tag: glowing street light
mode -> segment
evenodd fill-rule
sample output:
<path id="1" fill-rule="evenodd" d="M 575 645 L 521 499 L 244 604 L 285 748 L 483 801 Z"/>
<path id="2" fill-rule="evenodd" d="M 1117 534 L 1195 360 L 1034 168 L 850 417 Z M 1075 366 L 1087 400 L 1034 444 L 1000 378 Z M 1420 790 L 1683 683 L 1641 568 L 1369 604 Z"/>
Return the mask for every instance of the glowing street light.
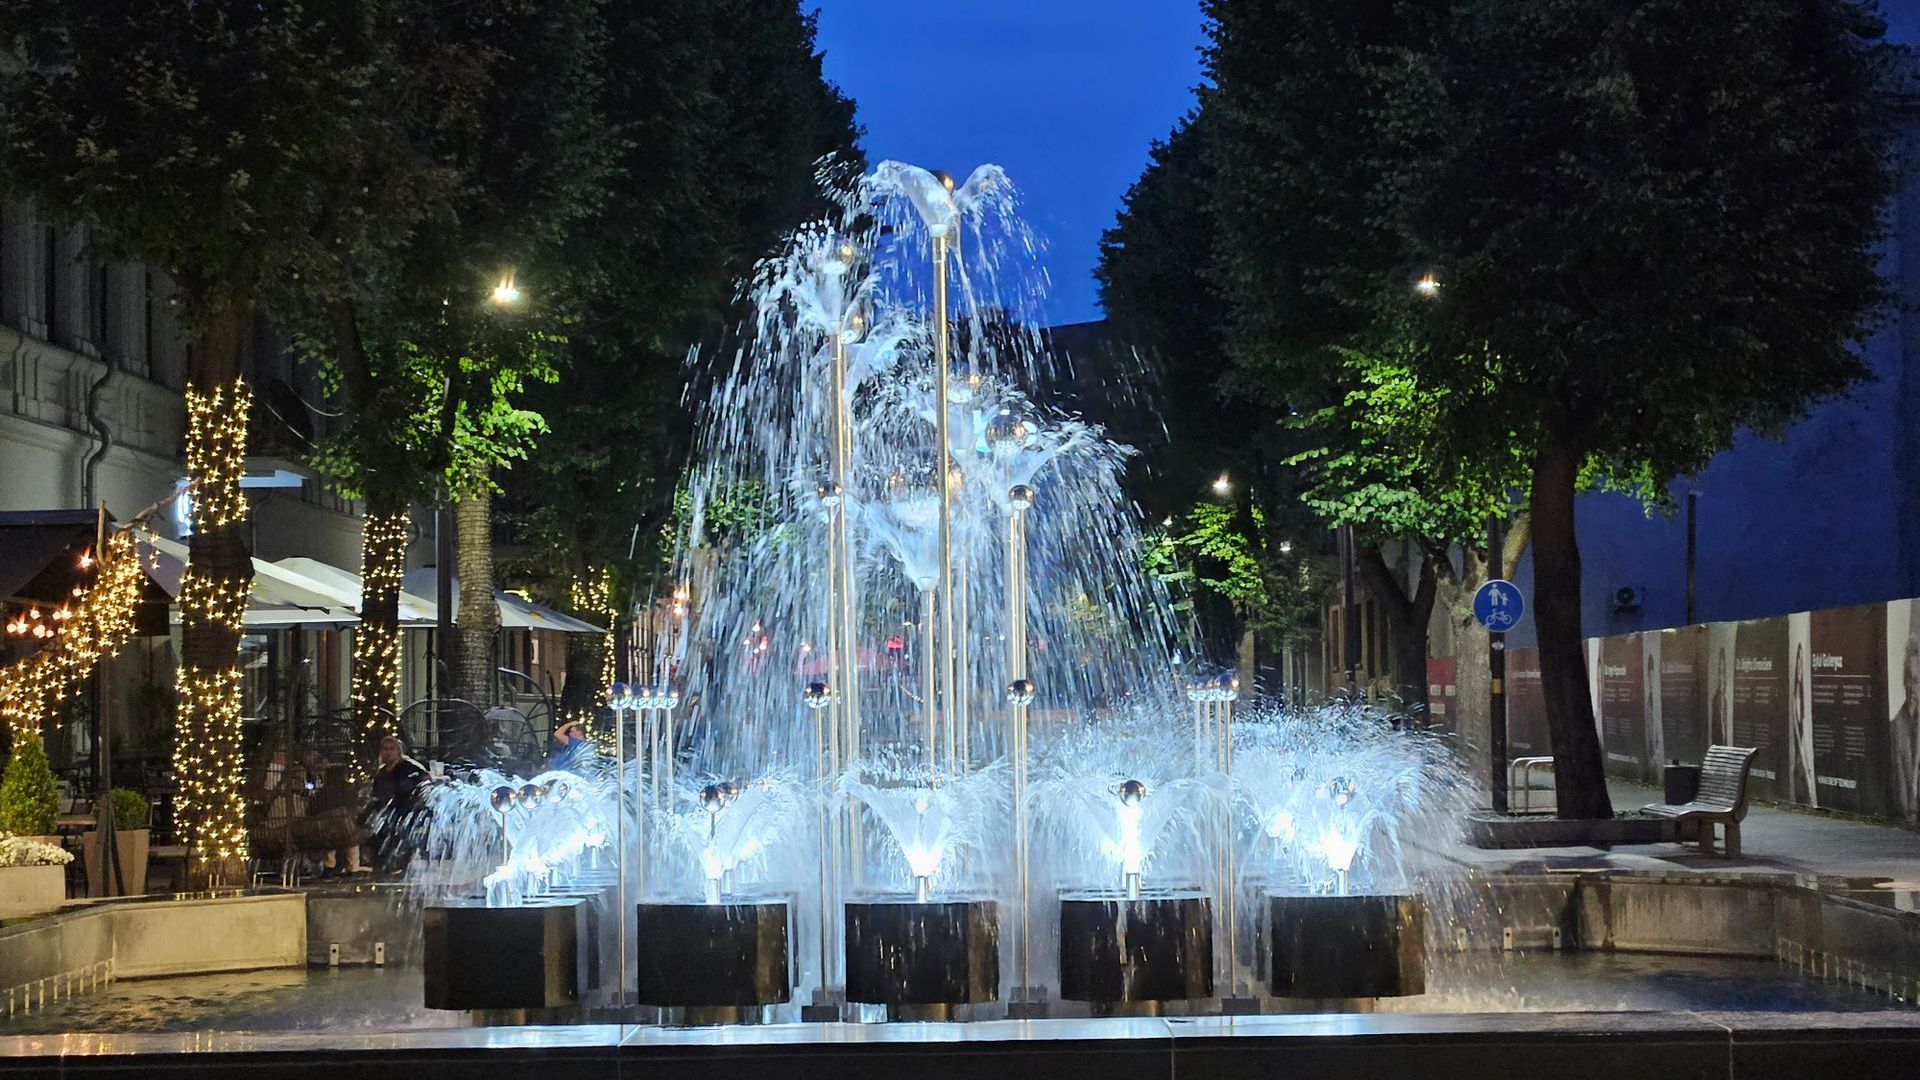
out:
<path id="1" fill-rule="evenodd" d="M 501 308 L 510 308 L 517 305 L 522 298 L 522 294 L 515 284 L 513 276 L 510 272 L 500 280 L 491 292 L 491 300 L 494 305 Z"/>
<path id="2" fill-rule="evenodd" d="M 1440 283 L 1433 273 L 1429 272 L 1418 279 L 1414 286 L 1415 292 L 1421 297 L 1427 299 L 1436 298 L 1441 287 Z"/>
<path id="3" fill-rule="evenodd" d="M 1232 491 L 1232 486 L 1229 475 L 1224 472 L 1211 484 L 1214 494 L 1224 497 L 1230 495 Z"/>

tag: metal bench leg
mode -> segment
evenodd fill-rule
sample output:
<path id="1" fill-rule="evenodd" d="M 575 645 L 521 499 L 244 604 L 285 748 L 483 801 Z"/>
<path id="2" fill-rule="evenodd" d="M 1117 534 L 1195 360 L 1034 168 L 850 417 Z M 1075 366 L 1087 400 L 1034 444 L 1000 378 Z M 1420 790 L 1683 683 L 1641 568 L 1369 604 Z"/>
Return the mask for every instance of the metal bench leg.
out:
<path id="1" fill-rule="evenodd" d="M 1725 853 L 1728 858 L 1739 858 L 1741 853 L 1740 824 L 1734 821 L 1729 821 L 1726 825 L 1726 834 Z"/>

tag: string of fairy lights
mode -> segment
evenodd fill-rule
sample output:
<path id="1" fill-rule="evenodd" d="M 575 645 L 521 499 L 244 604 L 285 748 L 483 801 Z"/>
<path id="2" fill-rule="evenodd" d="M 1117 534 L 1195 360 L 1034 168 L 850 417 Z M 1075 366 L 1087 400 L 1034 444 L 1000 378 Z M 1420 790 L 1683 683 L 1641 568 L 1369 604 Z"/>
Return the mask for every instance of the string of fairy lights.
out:
<path id="1" fill-rule="evenodd" d="M 405 512 L 367 515 L 364 525 L 362 575 L 362 622 L 356 627 L 352 693 L 361 746 L 370 747 L 385 730 L 388 720 L 397 715 L 399 704 L 402 648 L 399 627 L 389 620 L 366 620 L 366 611 L 377 597 L 397 596 L 403 583 L 409 535 L 409 515 Z"/>
<path id="2" fill-rule="evenodd" d="M 12 745 L 37 734 L 50 717 L 56 730 L 60 729 L 60 707 L 102 659 L 116 655 L 133 634 L 144 578 L 131 530 L 119 530 L 109 536 L 100 559 L 90 550 L 78 556 L 78 570 L 92 575 L 91 583 L 76 585 L 68 603 L 42 611 L 37 604 L 7 619 L 7 634 L 44 642 L 33 654 L 0 668 L 0 718 L 4 718 Z"/>
<path id="3" fill-rule="evenodd" d="M 615 639 L 609 628 L 602 636 L 601 681 L 595 692 L 594 707 L 566 718 L 579 721 L 587 736 L 610 752 L 615 744 L 615 733 L 611 728 L 600 725 L 597 720 L 611 704 L 615 670 Z M 613 627 L 613 581 L 611 571 L 604 568 L 598 571 L 575 577 L 570 584 L 570 605 L 575 612 L 592 617 L 608 628 Z"/>
<path id="4" fill-rule="evenodd" d="M 173 765 L 177 782 L 176 817 L 183 839 L 202 863 L 244 858 L 247 852 L 243 797 L 244 763 L 242 750 L 243 674 L 236 664 L 207 668 L 183 660 L 176 673 L 177 715 Z M 245 526 L 249 508 L 242 486 L 252 392 L 243 379 L 209 389 L 189 386 L 186 393 L 188 494 L 191 525 L 196 536 Z M 183 627 L 224 632 L 239 637 L 250 585 L 246 579 L 221 576 L 218 568 L 189 558 L 178 599 Z"/>

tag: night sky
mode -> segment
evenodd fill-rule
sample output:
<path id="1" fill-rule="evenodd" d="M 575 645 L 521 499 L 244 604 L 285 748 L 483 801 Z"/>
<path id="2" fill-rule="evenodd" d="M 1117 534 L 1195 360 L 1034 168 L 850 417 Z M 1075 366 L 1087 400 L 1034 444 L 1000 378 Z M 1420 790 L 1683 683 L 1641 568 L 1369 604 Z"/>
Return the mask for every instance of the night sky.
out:
<path id="1" fill-rule="evenodd" d="M 1164 136 L 1193 103 L 1192 89 L 1200 80 L 1201 21 L 1198 0 L 956 0 L 928 5 L 887 0 L 819 0 L 819 44 L 824 51 L 826 74 L 857 100 L 869 159 L 897 158 L 963 175 L 984 161 L 1002 164 L 1025 195 L 1028 219 L 1052 246 L 1046 260 L 1054 283 L 1050 315 L 1056 325 L 1101 317 L 1092 276 L 1100 232 L 1111 225 L 1125 189 L 1143 168 L 1151 141 Z M 1920 45 L 1920 0 L 1882 0 L 1894 39 Z"/>

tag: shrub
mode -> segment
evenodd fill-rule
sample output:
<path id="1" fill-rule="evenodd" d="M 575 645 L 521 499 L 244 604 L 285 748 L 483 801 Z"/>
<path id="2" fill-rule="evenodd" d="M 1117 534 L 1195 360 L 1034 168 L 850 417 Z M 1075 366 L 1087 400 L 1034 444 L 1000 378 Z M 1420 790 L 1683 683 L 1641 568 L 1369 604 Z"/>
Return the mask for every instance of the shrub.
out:
<path id="1" fill-rule="evenodd" d="M 19 741 L 0 778 L 0 831 L 29 836 L 53 834 L 58 810 L 57 787 L 40 739 L 36 734 Z"/>
<path id="2" fill-rule="evenodd" d="M 116 788 L 111 790 L 110 799 L 114 812 L 114 827 L 118 830 L 125 830 L 149 828 L 151 819 L 151 803 L 143 794 L 130 789 Z"/>

